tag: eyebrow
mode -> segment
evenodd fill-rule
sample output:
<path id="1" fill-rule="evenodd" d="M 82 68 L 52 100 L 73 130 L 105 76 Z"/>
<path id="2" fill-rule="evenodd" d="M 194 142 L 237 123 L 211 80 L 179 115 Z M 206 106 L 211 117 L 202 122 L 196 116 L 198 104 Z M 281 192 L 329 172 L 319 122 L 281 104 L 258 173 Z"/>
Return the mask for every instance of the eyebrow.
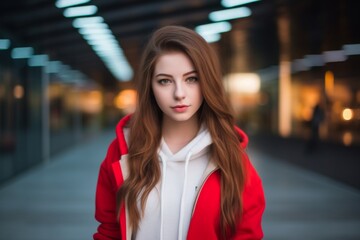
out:
<path id="1" fill-rule="evenodd" d="M 172 75 L 163 73 L 158 73 L 160 74 L 155 75 L 155 77 L 165 76 L 168 77 L 172 77 Z M 197 71 L 195 70 L 191 70 L 193 71 L 188 72 L 182 75 L 184 76 L 191 75 L 189 74 L 197 73 Z"/>

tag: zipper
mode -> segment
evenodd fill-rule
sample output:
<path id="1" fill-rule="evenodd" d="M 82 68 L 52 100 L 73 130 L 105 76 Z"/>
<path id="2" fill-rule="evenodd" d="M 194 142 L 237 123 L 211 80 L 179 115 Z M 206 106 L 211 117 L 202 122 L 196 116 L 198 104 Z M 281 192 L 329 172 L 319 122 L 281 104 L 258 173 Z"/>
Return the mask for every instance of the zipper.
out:
<path id="1" fill-rule="evenodd" d="M 208 179 L 213 173 L 219 169 L 218 167 L 214 169 L 210 172 L 208 174 L 205 178 L 200 187 L 197 193 L 193 207 L 191 215 L 192 218 L 193 215 L 195 210 L 199 197 L 199 196 L 201 192 L 203 187 Z"/>

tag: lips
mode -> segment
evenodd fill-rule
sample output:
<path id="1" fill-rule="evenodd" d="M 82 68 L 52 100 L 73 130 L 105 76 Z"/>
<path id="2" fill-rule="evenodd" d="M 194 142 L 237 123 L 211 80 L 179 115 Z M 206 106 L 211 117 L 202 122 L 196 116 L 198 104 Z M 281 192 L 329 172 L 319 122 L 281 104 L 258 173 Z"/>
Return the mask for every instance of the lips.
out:
<path id="1" fill-rule="evenodd" d="M 174 111 L 180 113 L 184 112 L 188 109 L 189 105 L 177 105 L 172 107 L 171 107 Z"/>

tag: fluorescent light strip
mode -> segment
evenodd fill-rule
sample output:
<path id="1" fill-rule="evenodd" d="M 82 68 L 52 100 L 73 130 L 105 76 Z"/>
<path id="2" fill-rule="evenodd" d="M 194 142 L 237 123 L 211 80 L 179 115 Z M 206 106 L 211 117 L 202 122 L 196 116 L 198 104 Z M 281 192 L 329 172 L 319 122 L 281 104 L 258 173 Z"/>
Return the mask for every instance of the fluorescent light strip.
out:
<path id="1" fill-rule="evenodd" d="M 106 23 L 102 22 L 96 22 L 94 23 L 89 23 L 82 25 L 84 26 L 82 26 L 78 28 L 89 29 L 109 29 L 109 27 Z"/>
<path id="2" fill-rule="evenodd" d="M 310 54 L 312 55 L 307 55 L 303 58 L 306 59 L 306 63 L 307 63 L 309 67 L 316 66 L 324 66 L 324 59 L 322 54 Z"/>
<path id="3" fill-rule="evenodd" d="M 33 48 L 29 47 L 18 47 L 20 48 L 16 48 L 12 49 L 11 56 L 14 59 L 22 59 L 31 57 L 34 51 Z"/>
<path id="4" fill-rule="evenodd" d="M 58 0 L 55 4 L 56 7 L 59 8 L 63 8 L 77 5 L 87 3 L 91 1 L 89 0 Z"/>
<path id="5" fill-rule="evenodd" d="M 8 39 L 0 39 L 0 50 L 5 50 L 9 48 L 10 46 L 10 40 Z"/>
<path id="6" fill-rule="evenodd" d="M 49 61 L 48 63 L 47 61 L 46 73 L 56 73 L 60 71 L 60 68 L 62 64 L 61 61 Z"/>
<path id="7" fill-rule="evenodd" d="M 228 8 L 237 6 L 244 5 L 250 3 L 257 2 L 260 0 L 222 0 L 221 3 L 223 6 Z"/>
<path id="8" fill-rule="evenodd" d="M 78 30 L 81 35 L 99 35 L 97 34 L 106 35 L 112 35 L 112 33 L 110 29 L 102 28 L 82 28 Z"/>
<path id="9" fill-rule="evenodd" d="M 350 56 L 351 55 L 360 55 L 360 44 L 347 44 L 343 46 L 343 50 L 344 50 L 346 55 Z"/>
<path id="10" fill-rule="evenodd" d="M 219 41 L 221 39 L 221 35 L 218 33 L 214 33 L 216 34 L 202 35 L 202 37 L 209 43 L 211 43 Z"/>
<path id="11" fill-rule="evenodd" d="M 249 8 L 245 7 L 238 7 L 240 8 L 236 8 L 223 10 L 211 12 L 209 15 L 209 19 L 212 21 L 216 22 L 221 21 L 235 19 L 247 17 L 251 15 L 251 11 Z"/>
<path id="12" fill-rule="evenodd" d="M 65 9 L 63 13 L 65 17 L 70 18 L 72 17 L 87 16 L 95 14 L 97 11 L 97 7 L 93 5 L 91 5 L 87 6 L 73 7 Z"/>
<path id="13" fill-rule="evenodd" d="M 197 26 L 195 29 L 196 32 L 203 36 L 205 35 L 209 35 L 223 32 L 227 32 L 231 30 L 231 28 L 232 28 L 230 23 L 223 21 L 225 22 L 221 22 L 206 24 Z"/>
<path id="14" fill-rule="evenodd" d="M 28 61 L 28 65 L 32 67 L 45 66 L 47 65 L 48 60 L 48 56 L 44 54 L 40 55 L 35 55 L 31 56 L 29 60 Z"/>
<path id="15" fill-rule="evenodd" d="M 344 50 L 337 50 L 333 51 L 327 51 L 323 52 L 323 57 L 325 62 L 342 62 L 346 60 L 347 58 L 347 57 Z"/>
<path id="16" fill-rule="evenodd" d="M 92 17 L 83 17 L 74 19 L 72 24 L 74 28 L 77 28 L 79 32 L 82 36 L 92 48 L 93 50 L 101 59 L 114 76 L 121 81 L 127 81 L 131 79 L 133 75 L 133 71 L 116 39 L 113 35 L 108 25 L 105 23 L 103 18 L 98 16 Z"/>
<path id="17" fill-rule="evenodd" d="M 83 17 L 74 19 L 73 23 L 72 24 L 74 28 L 82 28 L 88 26 L 86 25 L 90 25 L 100 23 L 104 23 L 104 19 L 102 17 L 98 16 L 93 16 L 95 17 Z"/>

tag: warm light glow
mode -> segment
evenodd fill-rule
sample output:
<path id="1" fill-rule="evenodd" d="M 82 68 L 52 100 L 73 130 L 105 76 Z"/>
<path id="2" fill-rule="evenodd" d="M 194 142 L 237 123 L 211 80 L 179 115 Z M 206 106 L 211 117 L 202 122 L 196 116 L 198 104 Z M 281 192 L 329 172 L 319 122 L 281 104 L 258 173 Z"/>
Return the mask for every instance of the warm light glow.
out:
<path id="1" fill-rule="evenodd" d="M 289 136 L 291 132 L 291 63 L 286 61 L 282 61 L 280 64 L 279 78 L 279 124 L 278 126 L 280 135 L 284 137 Z"/>
<path id="2" fill-rule="evenodd" d="M 347 108 L 343 110 L 342 113 L 342 118 L 346 121 L 348 121 L 352 119 L 354 114 L 353 115 L 353 110 L 352 110 L 348 108 Z"/>
<path id="3" fill-rule="evenodd" d="M 240 93 L 253 94 L 259 92 L 260 88 L 260 78 L 258 74 L 252 73 L 232 73 L 234 74 L 230 74 L 225 77 L 225 88 L 230 92 Z"/>
<path id="4" fill-rule="evenodd" d="M 86 113 L 95 114 L 99 113 L 102 109 L 102 96 L 101 92 L 97 90 L 95 90 L 88 92 L 83 92 L 85 93 L 81 94 L 80 101 L 80 109 Z"/>
<path id="5" fill-rule="evenodd" d="M 124 113 L 130 113 L 134 111 L 136 106 L 136 99 L 137 95 L 135 90 L 129 89 L 121 91 L 115 98 L 114 101 L 115 106 L 120 109 L 124 111 Z"/>
<path id="6" fill-rule="evenodd" d="M 353 136 L 351 132 L 345 132 L 342 137 L 342 138 L 344 145 L 348 146 L 351 145 L 351 144 L 353 140 Z"/>
<path id="7" fill-rule="evenodd" d="M 334 76 L 332 72 L 330 71 L 326 71 L 325 76 L 325 91 L 327 95 L 327 96 L 331 96 L 333 95 L 334 87 Z"/>
<path id="8" fill-rule="evenodd" d="M 298 121 L 311 121 L 313 109 L 315 105 L 321 102 L 321 87 L 319 86 L 310 85 L 297 82 L 294 81 L 291 85 L 292 93 L 291 99 L 292 101 L 291 105 L 292 117 Z"/>
<path id="9" fill-rule="evenodd" d="M 24 88 L 20 85 L 16 85 L 14 88 L 13 93 L 15 98 L 17 99 L 21 99 L 24 95 Z"/>

